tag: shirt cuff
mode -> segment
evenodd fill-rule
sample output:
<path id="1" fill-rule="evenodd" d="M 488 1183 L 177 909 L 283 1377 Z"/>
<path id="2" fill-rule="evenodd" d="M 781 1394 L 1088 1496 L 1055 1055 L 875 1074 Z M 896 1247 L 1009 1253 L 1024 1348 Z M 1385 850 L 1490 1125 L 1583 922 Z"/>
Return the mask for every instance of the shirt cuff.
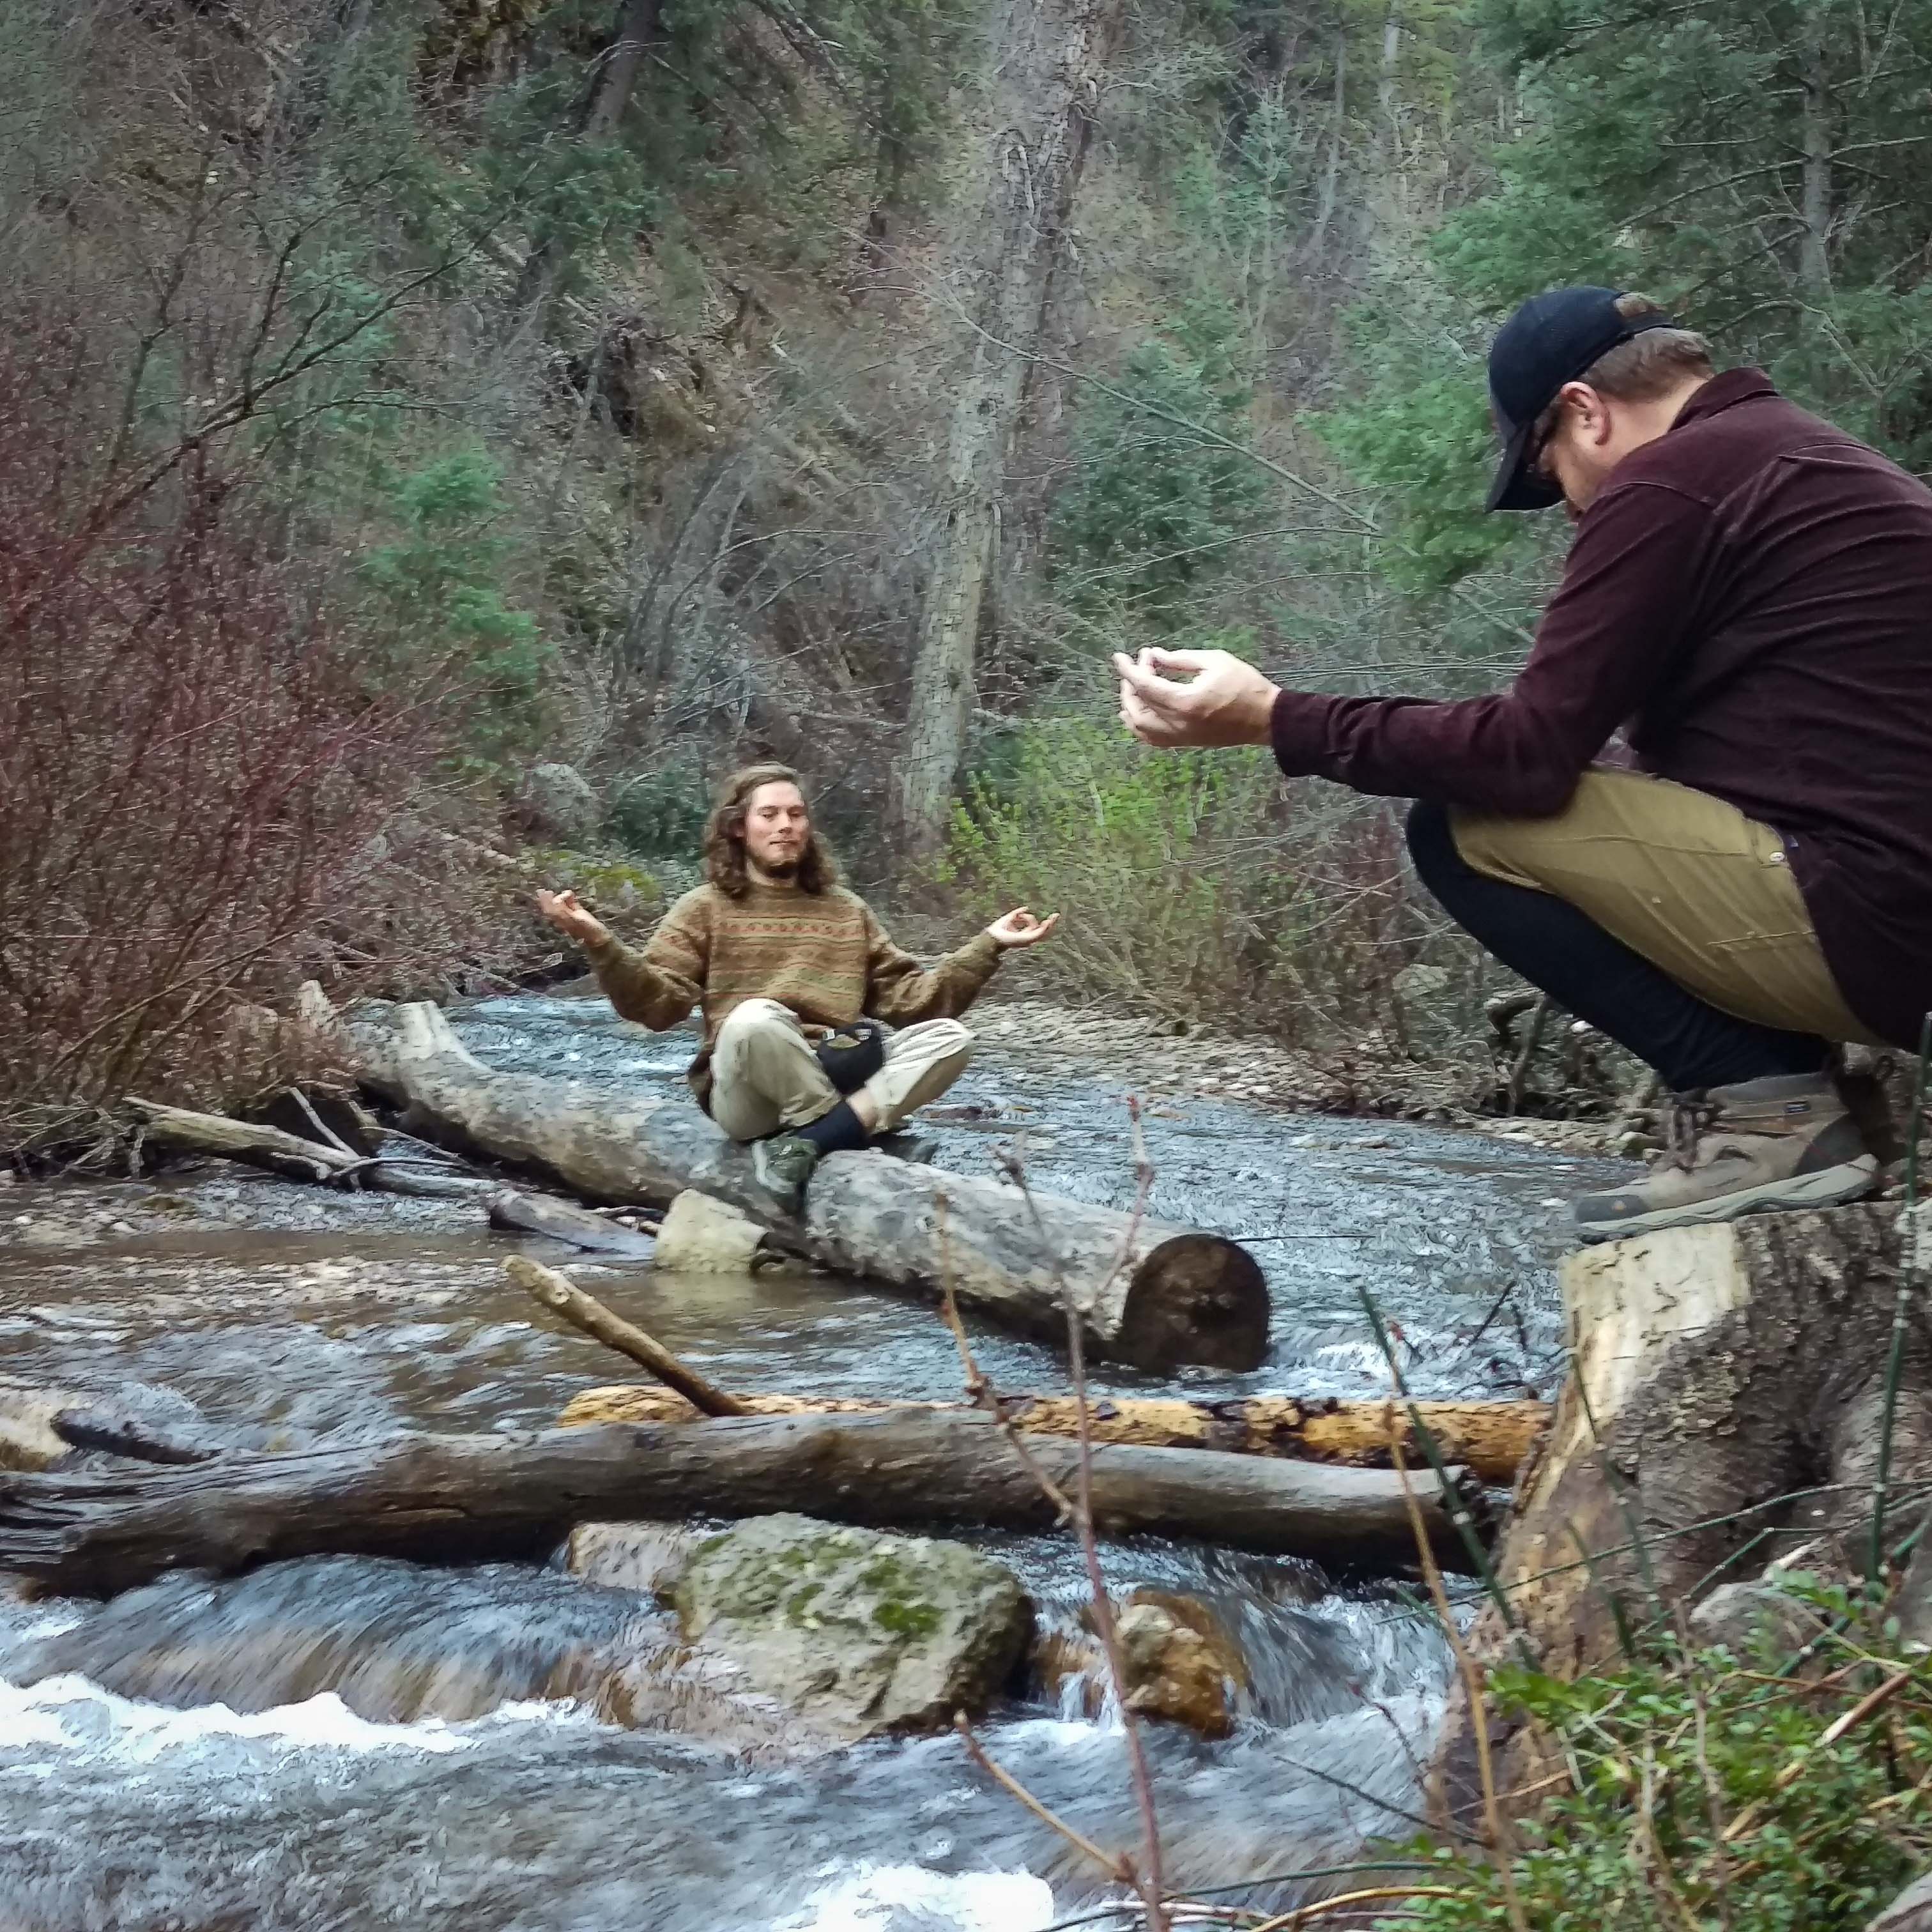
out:
<path id="1" fill-rule="evenodd" d="M 1285 776 L 1322 776 L 1328 761 L 1328 728 L 1334 698 L 1284 689 L 1279 692 L 1270 710 L 1270 742 L 1278 766 Z"/>
<path id="2" fill-rule="evenodd" d="M 988 977 L 1000 964 L 1004 950 L 982 930 L 954 956 L 958 963 L 980 974 L 982 978 Z"/>

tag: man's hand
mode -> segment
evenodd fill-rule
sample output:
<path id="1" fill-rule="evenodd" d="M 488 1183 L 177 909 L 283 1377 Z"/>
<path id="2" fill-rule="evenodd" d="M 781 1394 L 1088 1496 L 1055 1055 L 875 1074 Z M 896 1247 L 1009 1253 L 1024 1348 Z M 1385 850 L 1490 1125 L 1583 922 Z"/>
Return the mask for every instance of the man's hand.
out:
<path id="1" fill-rule="evenodd" d="M 575 892 L 569 890 L 555 895 L 540 890 L 536 894 L 536 905 L 543 917 L 567 937 L 582 945 L 594 945 L 610 939 L 610 934 L 602 922 L 582 905 Z"/>
<path id="2" fill-rule="evenodd" d="M 1056 912 L 1042 920 L 1036 918 L 1028 908 L 1021 907 L 1007 913 L 987 928 L 986 933 L 1002 950 L 1022 949 L 1036 944 L 1050 935 L 1058 923 L 1060 915 Z"/>
<path id="3" fill-rule="evenodd" d="M 1226 651 L 1164 651 L 1148 649 L 1132 658 L 1117 652 L 1112 661 L 1120 681 L 1120 718 L 1141 741 L 1159 748 L 1222 746 L 1269 742 L 1271 715 L 1279 688 L 1251 666 Z M 1190 681 L 1177 682 L 1166 673 Z"/>

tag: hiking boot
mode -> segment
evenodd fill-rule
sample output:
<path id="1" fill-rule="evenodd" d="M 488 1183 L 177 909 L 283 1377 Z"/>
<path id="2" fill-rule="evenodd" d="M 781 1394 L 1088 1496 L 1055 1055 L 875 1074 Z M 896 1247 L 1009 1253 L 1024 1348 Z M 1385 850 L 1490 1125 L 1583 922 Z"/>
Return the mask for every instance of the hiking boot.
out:
<path id="1" fill-rule="evenodd" d="M 1652 1173 L 1634 1186 L 1584 1197 L 1574 1206 L 1577 1230 L 1585 1241 L 1598 1241 L 1674 1227 L 1725 1221 L 1761 1210 L 1814 1208 L 1840 1204 L 1859 1198 L 1876 1185 L 1879 1165 L 1828 1076 L 1820 1074 L 1771 1076 L 1678 1096 L 1672 1103 L 1666 1149 L 1654 1157 Z"/>
<path id="2" fill-rule="evenodd" d="M 806 1186 L 820 1158 L 820 1149 L 813 1142 L 796 1134 L 780 1133 L 753 1142 L 752 1154 L 754 1175 L 759 1183 L 789 1214 L 797 1214 L 802 1209 Z"/>
<path id="3" fill-rule="evenodd" d="M 897 1129 L 873 1137 L 872 1150 L 913 1164 L 932 1164 L 940 1147 L 936 1137 Z"/>

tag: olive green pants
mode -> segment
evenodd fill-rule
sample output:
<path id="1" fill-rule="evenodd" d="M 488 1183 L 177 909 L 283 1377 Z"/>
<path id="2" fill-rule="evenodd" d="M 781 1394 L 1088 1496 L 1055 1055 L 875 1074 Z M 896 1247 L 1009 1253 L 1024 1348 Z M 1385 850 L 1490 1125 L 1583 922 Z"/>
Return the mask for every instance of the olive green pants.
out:
<path id="1" fill-rule="evenodd" d="M 1709 1004 L 1744 1020 L 1842 1042 L 1883 1044 L 1850 1012 L 1829 970 L 1777 831 L 1711 796 L 1670 782 L 1626 770 L 1594 767 L 1584 776 L 1565 810 L 1546 819 L 1508 818 L 1456 808 L 1449 815 L 1457 848 L 1469 866 L 1489 877 L 1560 897 Z"/>

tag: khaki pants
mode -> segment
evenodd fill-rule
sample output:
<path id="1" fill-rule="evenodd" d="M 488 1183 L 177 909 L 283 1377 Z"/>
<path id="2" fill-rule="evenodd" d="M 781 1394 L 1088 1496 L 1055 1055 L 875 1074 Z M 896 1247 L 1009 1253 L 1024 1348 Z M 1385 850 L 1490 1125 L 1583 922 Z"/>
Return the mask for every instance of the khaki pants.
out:
<path id="1" fill-rule="evenodd" d="M 1545 819 L 1508 818 L 1456 808 L 1449 816 L 1457 848 L 1470 866 L 1491 878 L 1549 892 L 1567 902 L 1702 1000 L 1733 1016 L 1768 1026 L 1814 1034 L 1829 1041 L 1882 1044 L 1850 1012 L 1827 965 L 1778 832 L 1709 794 L 1634 772 L 1596 767 L 1586 775 L 1564 812 Z"/>
<path id="2" fill-rule="evenodd" d="M 735 1141 L 752 1141 L 783 1127 L 800 1127 L 830 1111 L 842 1097 L 824 1072 L 796 1016 L 776 1000 L 753 998 L 735 1006 L 721 1026 L 714 1047 L 710 1111 L 712 1118 Z M 892 1034 L 886 1043 L 884 1064 L 849 1100 L 864 1094 L 872 1102 L 875 1132 L 896 1128 L 912 1112 L 945 1092 L 964 1071 L 974 1048 L 974 1035 L 956 1020 L 940 1019 L 908 1026 Z"/>

